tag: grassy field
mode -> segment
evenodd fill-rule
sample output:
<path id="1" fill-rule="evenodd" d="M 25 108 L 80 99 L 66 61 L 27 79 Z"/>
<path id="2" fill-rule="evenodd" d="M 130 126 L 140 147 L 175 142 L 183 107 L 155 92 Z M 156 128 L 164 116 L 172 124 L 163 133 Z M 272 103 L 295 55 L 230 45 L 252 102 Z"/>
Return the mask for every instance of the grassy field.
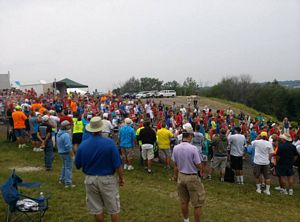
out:
<path id="1" fill-rule="evenodd" d="M 256 194 L 253 178 L 250 175 L 245 178 L 246 182 L 243 186 L 235 184 L 221 183 L 216 180 L 208 181 L 204 181 L 205 188 L 207 192 L 207 201 L 203 211 L 203 221 L 217 222 L 218 221 L 268 221 L 277 222 L 288 221 L 300 221 L 300 189 L 299 184 L 295 186 L 295 196 L 284 196 L 276 192 L 272 188 L 272 195 L 270 196 Z M 40 167 L 40 171 L 24 172 L 17 172 L 25 181 L 38 181 L 42 183 L 41 189 L 28 190 L 22 189 L 23 193 L 38 195 L 40 191 L 51 195 L 50 207 L 45 217 L 45 221 L 65 222 L 68 221 L 93 221 L 93 218 L 87 213 L 85 205 L 85 194 L 83 182 L 84 177 L 83 172 L 73 169 L 74 183 L 78 186 L 72 189 L 65 189 L 58 181 L 61 164 L 59 157 L 55 155 L 54 167 L 53 171 L 47 172 L 43 170 L 43 153 L 35 153 L 30 148 L 18 149 L 15 144 L 8 143 L 0 141 L 0 183 L 3 183 L 10 174 L 12 168 L 31 167 Z M 172 175 L 172 171 L 167 171 L 158 163 L 154 165 L 154 173 L 149 175 L 135 162 L 135 171 L 125 172 L 125 186 L 121 188 L 120 192 L 121 198 L 121 213 L 122 221 L 127 222 L 176 222 L 182 221 L 179 208 L 179 204 L 176 191 L 176 184 L 169 180 Z M 1 197 L 0 204 L 0 220 L 4 219 L 5 205 Z M 192 208 L 190 208 L 191 219 L 192 217 Z M 109 221 L 108 216 L 105 221 Z"/>

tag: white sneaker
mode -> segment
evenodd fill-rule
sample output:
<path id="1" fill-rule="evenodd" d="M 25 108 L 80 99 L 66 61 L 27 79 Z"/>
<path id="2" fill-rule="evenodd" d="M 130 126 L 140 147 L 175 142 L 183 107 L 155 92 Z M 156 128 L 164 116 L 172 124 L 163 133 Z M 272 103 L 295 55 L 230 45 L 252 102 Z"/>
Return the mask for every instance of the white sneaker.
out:
<path id="1" fill-rule="evenodd" d="M 127 170 L 131 171 L 129 170 L 134 170 L 134 167 L 131 165 L 129 165 L 127 169 Z"/>
<path id="2" fill-rule="evenodd" d="M 123 166 L 124 170 L 128 169 L 128 165 L 126 164 L 124 164 L 124 168 Z"/>
<path id="3" fill-rule="evenodd" d="M 273 189 L 280 191 L 283 189 L 279 186 L 278 186 Z"/>
<path id="4" fill-rule="evenodd" d="M 270 191 L 269 190 L 265 190 L 264 193 L 267 195 L 271 195 Z"/>
<path id="5" fill-rule="evenodd" d="M 288 195 L 288 193 L 286 189 L 282 189 L 280 192 L 281 194 Z"/>
<path id="6" fill-rule="evenodd" d="M 291 196 L 293 196 L 293 189 L 289 189 L 288 195 L 289 194 Z"/>
<path id="7" fill-rule="evenodd" d="M 35 146 L 33 149 L 34 152 L 37 152 L 37 148 Z"/>
<path id="8" fill-rule="evenodd" d="M 36 152 L 40 152 L 44 150 L 40 148 L 36 148 Z"/>
<path id="9" fill-rule="evenodd" d="M 25 144 L 20 145 L 23 147 L 21 148 L 26 148 L 28 146 Z"/>
<path id="10" fill-rule="evenodd" d="M 22 148 L 22 145 L 20 144 L 19 143 L 18 148 Z"/>
<path id="11" fill-rule="evenodd" d="M 261 189 L 259 188 L 255 190 L 257 191 L 256 192 L 260 194 L 262 193 Z"/>

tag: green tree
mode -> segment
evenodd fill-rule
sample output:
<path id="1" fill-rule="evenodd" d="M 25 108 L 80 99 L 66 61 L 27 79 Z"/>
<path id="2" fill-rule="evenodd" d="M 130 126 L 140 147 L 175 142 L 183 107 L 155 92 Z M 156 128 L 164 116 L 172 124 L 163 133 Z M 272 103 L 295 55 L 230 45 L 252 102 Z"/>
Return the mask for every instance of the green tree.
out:
<path id="1" fill-rule="evenodd" d="M 120 92 L 123 93 L 130 93 L 137 92 L 141 90 L 141 85 L 140 80 L 134 77 L 132 77 L 124 83 L 120 88 Z"/>
<path id="2" fill-rule="evenodd" d="M 182 88 L 183 86 L 184 95 L 188 96 L 193 94 L 197 94 L 198 89 L 198 85 L 196 81 L 191 77 L 187 77 L 183 83 Z"/>
<path id="3" fill-rule="evenodd" d="M 141 89 L 142 90 L 146 91 L 157 90 L 161 90 L 163 82 L 164 81 L 162 81 L 157 78 L 154 78 L 144 77 L 140 79 Z"/>

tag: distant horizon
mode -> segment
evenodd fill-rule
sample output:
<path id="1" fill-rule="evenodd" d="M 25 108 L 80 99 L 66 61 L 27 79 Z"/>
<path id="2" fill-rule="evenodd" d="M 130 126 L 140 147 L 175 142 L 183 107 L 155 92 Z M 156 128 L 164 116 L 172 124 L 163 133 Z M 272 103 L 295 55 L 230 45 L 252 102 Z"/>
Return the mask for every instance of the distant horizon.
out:
<path id="1" fill-rule="evenodd" d="M 40 80 L 41 81 L 46 81 L 44 82 L 49 83 L 54 82 L 54 78 L 52 81 L 48 79 L 42 79 L 34 81 L 30 80 L 26 81 L 13 80 L 11 71 L 10 74 L 10 84 L 16 86 L 15 81 L 19 81 L 21 84 L 22 85 L 28 85 L 41 84 Z M 300 83 L 300 79 L 296 79 L 292 80 L 291 79 L 281 80 L 275 78 L 271 80 L 259 81 L 255 81 L 252 77 L 251 81 L 254 83 L 263 83 L 272 82 L 276 79 L 279 82 L 292 82 L 299 81 Z M 229 75 L 223 77 L 217 82 L 210 85 L 204 85 L 204 84 L 200 87 L 211 87 L 217 84 L 222 81 L 223 78 L 232 77 L 238 77 L 242 75 Z M 68 78 L 76 82 L 78 82 L 82 84 L 86 84 L 84 81 L 79 81 L 71 77 L 67 76 L 67 77 L 56 79 L 56 81 L 59 81 L 65 78 Z M 123 83 L 128 80 L 132 77 L 138 78 L 139 79 L 144 77 L 155 78 L 157 77 L 142 76 L 142 77 L 131 76 L 126 80 Z M 93 88 L 91 87 L 87 84 L 89 87 L 88 88 L 89 90 L 90 88 L 93 92 L 95 89 L 103 91 L 102 90 L 100 87 Z M 181 84 L 183 84 L 184 81 L 180 82 L 175 79 L 171 80 L 165 81 L 162 82 L 165 83 L 169 81 L 174 81 L 174 80 Z M 115 88 L 111 88 L 107 90 L 103 90 L 105 91 L 112 90 L 116 88 L 118 87 L 115 87 Z M 5 75 L 9 73 L 5 73 L 1 72 L 0 75 Z M 203 82 L 201 82 L 195 81 L 198 83 L 198 84 Z M 163 80 L 161 79 L 157 78 L 160 80 Z"/>

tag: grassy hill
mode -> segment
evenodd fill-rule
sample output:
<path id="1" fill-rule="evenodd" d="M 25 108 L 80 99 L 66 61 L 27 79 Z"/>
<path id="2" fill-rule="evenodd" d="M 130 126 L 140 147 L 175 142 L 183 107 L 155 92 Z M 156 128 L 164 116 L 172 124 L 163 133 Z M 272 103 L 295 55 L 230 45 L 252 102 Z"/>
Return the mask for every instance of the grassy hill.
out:
<path id="1" fill-rule="evenodd" d="M 271 119 L 275 121 L 277 121 L 278 120 L 274 117 L 270 115 L 264 113 L 258 112 L 258 111 L 243 104 L 229 101 L 221 99 L 208 97 L 204 97 L 200 96 L 200 109 L 201 109 L 206 105 L 214 111 L 214 112 L 218 109 L 222 109 L 226 110 L 227 108 L 231 108 L 234 112 L 236 114 L 240 113 L 240 111 L 242 111 L 246 114 L 251 116 L 252 117 L 256 117 L 261 113 L 262 116 L 266 119 Z M 154 98 L 155 102 L 159 102 L 161 100 L 166 104 L 168 105 L 172 105 L 174 101 L 176 102 L 177 106 L 183 105 L 187 106 L 187 97 L 185 96 L 178 96 L 175 98 L 171 98 L 155 99 Z"/>

